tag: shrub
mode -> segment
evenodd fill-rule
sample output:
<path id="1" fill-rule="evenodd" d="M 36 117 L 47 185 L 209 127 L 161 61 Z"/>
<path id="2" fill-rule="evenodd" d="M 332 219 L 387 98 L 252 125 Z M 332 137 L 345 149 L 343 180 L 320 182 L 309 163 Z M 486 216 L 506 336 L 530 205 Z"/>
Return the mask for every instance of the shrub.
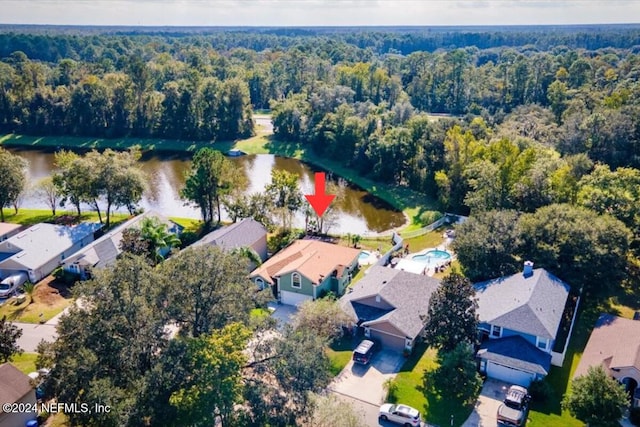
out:
<path id="1" fill-rule="evenodd" d="M 387 396 L 386 401 L 392 403 L 398 402 L 397 401 L 397 397 L 396 395 L 398 390 L 398 386 L 394 379 L 390 378 L 383 383 L 383 387 L 386 391 L 387 392 Z"/>
<path id="2" fill-rule="evenodd" d="M 423 212 L 419 215 L 418 220 L 419 224 L 423 225 L 424 226 L 431 224 L 435 222 L 443 217 L 442 213 L 438 211 L 427 211 Z"/>

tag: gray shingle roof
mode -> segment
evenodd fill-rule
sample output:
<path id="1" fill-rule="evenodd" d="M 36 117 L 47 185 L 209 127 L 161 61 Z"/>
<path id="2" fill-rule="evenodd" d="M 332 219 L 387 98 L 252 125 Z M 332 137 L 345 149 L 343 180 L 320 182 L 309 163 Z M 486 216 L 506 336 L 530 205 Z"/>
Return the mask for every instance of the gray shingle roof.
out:
<path id="1" fill-rule="evenodd" d="M 543 269 L 534 269 L 532 276 L 526 277 L 521 273 L 480 283 L 474 284 L 478 301 L 478 314 L 480 322 L 484 322 L 520 332 L 550 339 L 555 339 L 569 293 L 569 286 L 550 273 Z"/>
<path id="2" fill-rule="evenodd" d="M 193 246 L 198 246 L 208 244 L 218 246 L 225 250 L 231 250 L 244 246 L 249 247 L 268 233 L 263 225 L 251 218 L 246 218 L 238 222 L 216 230 L 208 234 L 193 244 Z"/>
<path id="3" fill-rule="evenodd" d="M 124 231 L 131 228 L 140 228 L 144 218 L 156 218 L 161 224 L 166 224 L 169 232 L 176 233 L 180 231 L 182 227 L 154 211 L 147 211 L 130 219 L 102 236 L 70 256 L 64 261 L 63 265 L 69 265 L 75 263 L 91 266 L 99 269 L 113 264 L 121 252 L 120 245 Z"/>
<path id="4" fill-rule="evenodd" d="M 423 317 L 427 315 L 430 298 L 440 284 L 436 279 L 423 275 L 419 275 L 385 267 L 375 266 L 369 269 L 367 275 L 356 284 L 349 293 L 345 294 L 340 301 L 343 310 L 355 320 L 362 321 L 365 326 L 385 320 L 404 333 L 409 337 L 416 337 L 424 327 Z M 387 309 L 363 304 L 363 300 L 373 298 L 377 295 L 393 308 Z"/>
<path id="5" fill-rule="evenodd" d="M 78 242 L 102 228 L 102 224 L 94 223 L 82 223 L 72 227 L 61 225 L 55 225 L 46 223 L 42 223 L 33 226 L 3 242 L 2 245 L 7 247 L 11 244 L 13 249 L 18 248 L 21 250 L 10 257 L 11 260 L 25 267 L 25 269 L 37 269 L 59 256 L 71 248 Z"/>
<path id="6" fill-rule="evenodd" d="M 477 353 L 477 357 L 497 363 L 506 366 L 529 372 L 532 372 L 544 375 L 548 375 L 551 364 L 551 355 L 540 350 L 520 336 L 517 335 L 498 339 L 490 339 L 484 342 Z"/>

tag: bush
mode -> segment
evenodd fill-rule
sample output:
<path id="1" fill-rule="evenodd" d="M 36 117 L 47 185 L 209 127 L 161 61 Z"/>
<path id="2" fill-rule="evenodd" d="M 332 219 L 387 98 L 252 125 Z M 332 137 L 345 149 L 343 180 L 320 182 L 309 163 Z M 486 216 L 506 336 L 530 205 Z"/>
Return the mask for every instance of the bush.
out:
<path id="1" fill-rule="evenodd" d="M 418 223 L 424 226 L 429 225 L 437 221 L 443 217 L 442 213 L 438 211 L 425 211 L 420 214 L 418 218 Z"/>
<path id="2" fill-rule="evenodd" d="M 551 387 L 546 381 L 542 380 L 536 380 L 531 383 L 529 389 L 529 394 L 531 395 L 532 399 L 538 402 L 545 402 L 551 398 L 553 391 Z"/>
<path id="3" fill-rule="evenodd" d="M 383 387 L 386 391 L 387 392 L 386 401 L 392 403 L 396 403 L 397 401 L 397 397 L 396 395 L 398 390 L 398 386 L 394 379 L 390 378 L 383 383 Z"/>
<path id="4" fill-rule="evenodd" d="M 640 426 L 640 407 L 633 407 L 635 408 L 631 408 L 630 412 L 629 419 L 632 424 L 636 426 Z"/>
<path id="5" fill-rule="evenodd" d="M 268 239 L 268 244 L 267 242 L 269 252 L 273 254 L 277 252 L 281 249 L 285 247 L 295 240 L 301 237 L 302 235 L 301 231 L 291 230 L 280 230 L 280 231 Z"/>

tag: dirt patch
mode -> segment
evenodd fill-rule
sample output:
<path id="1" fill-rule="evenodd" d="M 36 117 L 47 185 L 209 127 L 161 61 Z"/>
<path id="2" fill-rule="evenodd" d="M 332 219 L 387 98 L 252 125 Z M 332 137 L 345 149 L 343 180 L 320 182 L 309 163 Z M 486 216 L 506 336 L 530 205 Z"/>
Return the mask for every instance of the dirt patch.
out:
<path id="1" fill-rule="evenodd" d="M 62 299 L 67 299 L 71 297 L 71 293 L 68 286 L 60 280 L 55 279 L 53 276 L 49 276 L 40 281 L 34 290 L 33 295 L 34 301 L 47 305 L 54 305 Z"/>

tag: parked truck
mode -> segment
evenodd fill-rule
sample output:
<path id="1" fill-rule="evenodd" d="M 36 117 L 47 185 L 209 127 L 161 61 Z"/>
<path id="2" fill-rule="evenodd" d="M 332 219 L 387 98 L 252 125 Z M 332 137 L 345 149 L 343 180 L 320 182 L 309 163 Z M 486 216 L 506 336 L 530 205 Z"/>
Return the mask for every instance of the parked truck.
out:
<path id="1" fill-rule="evenodd" d="M 528 405 L 530 400 L 530 396 L 527 389 L 523 387 L 515 385 L 512 385 L 507 392 L 504 402 L 498 407 L 497 416 L 498 424 L 505 426 L 514 426 L 519 427 L 523 426 L 526 422 L 528 411 Z"/>

